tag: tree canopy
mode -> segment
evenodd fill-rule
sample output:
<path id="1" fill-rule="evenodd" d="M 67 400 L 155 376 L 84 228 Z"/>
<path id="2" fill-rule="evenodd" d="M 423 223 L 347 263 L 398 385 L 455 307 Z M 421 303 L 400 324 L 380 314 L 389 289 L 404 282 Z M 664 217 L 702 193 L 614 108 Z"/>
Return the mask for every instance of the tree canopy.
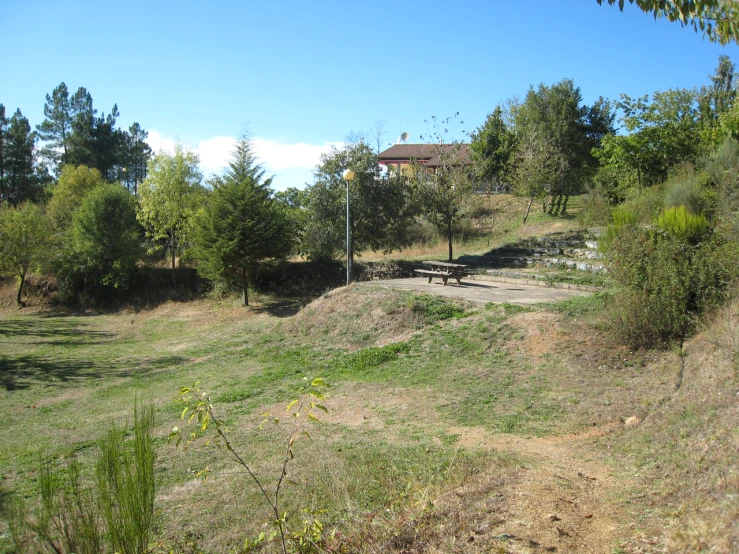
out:
<path id="1" fill-rule="evenodd" d="M 652 14 L 656 19 L 663 17 L 673 22 L 678 21 L 683 26 L 692 27 L 696 32 L 700 30 L 710 41 L 725 44 L 732 42 L 739 43 L 739 6 L 735 0 L 628 0 L 630 4 L 636 4 L 643 12 Z M 605 0 L 611 7 L 616 3 L 622 12 L 625 5 L 625 0 Z M 604 0 L 596 0 L 601 6 Z"/>
<path id="2" fill-rule="evenodd" d="M 73 217 L 71 227 L 65 236 L 64 245 L 65 254 L 61 260 L 61 274 L 68 290 L 84 296 L 94 301 L 100 301 L 113 292 L 123 290 L 129 286 L 142 251 L 141 246 L 140 228 L 136 220 L 136 211 L 134 199 L 120 184 L 104 184 L 94 188 L 85 196 Z"/>

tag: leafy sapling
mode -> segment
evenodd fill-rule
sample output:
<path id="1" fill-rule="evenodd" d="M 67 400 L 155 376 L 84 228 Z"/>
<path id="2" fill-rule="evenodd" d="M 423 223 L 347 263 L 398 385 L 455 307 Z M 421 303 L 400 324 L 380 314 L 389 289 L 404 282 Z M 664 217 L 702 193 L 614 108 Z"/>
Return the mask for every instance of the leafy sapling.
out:
<path id="1" fill-rule="evenodd" d="M 244 550 L 250 551 L 277 541 L 283 554 L 288 554 L 288 542 L 300 552 L 322 552 L 320 545 L 324 540 L 322 523 L 314 516 L 303 522 L 301 529 L 291 530 L 288 524 L 288 515 L 282 505 L 282 495 L 287 479 L 287 467 L 294 458 L 293 445 L 300 435 L 310 436 L 306 428 L 309 423 L 320 421 L 314 413 L 319 410 L 327 413 L 327 408 L 320 403 L 324 398 L 322 391 L 328 386 L 322 378 L 316 378 L 302 389 L 299 397 L 288 403 L 283 414 L 263 413 L 260 429 L 271 423 L 285 435 L 285 446 L 277 476 L 272 484 L 255 474 L 250 464 L 232 445 L 224 421 L 216 416 L 209 394 L 201 389 L 198 381 L 191 387 L 181 388 L 177 399 L 184 404 L 180 419 L 187 420 L 188 426 L 196 424 L 198 429 L 186 432 L 175 426 L 169 436 L 170 441 L 175 441 L 176 448 L 182 445 L 184 449 L 197 440 L 205 439 L 205 445 L 214 445 L 225 450 L 232 459 L 245 470 L 265 500 L 274 516 L 275 531 L 268 535 L 261 533 L 254 541 L 245 541 Z M 207 477 L 208 467 L 197 473 Z"/>

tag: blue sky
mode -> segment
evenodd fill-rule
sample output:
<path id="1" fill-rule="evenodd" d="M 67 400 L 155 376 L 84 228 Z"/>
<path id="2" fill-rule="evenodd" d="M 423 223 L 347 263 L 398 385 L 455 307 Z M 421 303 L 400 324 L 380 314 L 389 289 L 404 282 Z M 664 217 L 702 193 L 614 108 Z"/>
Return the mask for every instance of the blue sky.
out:
<path id="1" fill-rule="evenodd" d="M 32 125 L 42 122 L 45 95 L 64 80 L 72 92 L 83 85 L 91 92 L 96 109 L 107 112 L 117 102 L 122 128 L 137 120 L 149 132 L 153 149 L 169 148 L 176 138 L 198 151 L 205 174 L 218 171 L 228 157 L 235 137 L 247 126 L 266 169 L 275 175 L 275 189 L 311 182 L 311 170 L 331 144 L 341 144 L 349 132 L 368 130 L 378 120 L 385 121 L 385 143 L 393 143 L 402 131 L 409 132 L 409 142 L 420 142 L 430 116 L 447 117 L 459 112 L 464 123 L 455 129 L 473 131 L 496 106 L 512 96 L 524 96 L 529 86 L 572 78 L 589 104 L 600 96 L 617 99 L 622 92 L 634 96 L 672 88 L 706 85 L 722 52 L 739 64 L 739 47 L 714 45 L 686 27 L 653 18 L 628 4 L 623 12 L 592 0 L 384 1 L 198 1 L 0 0 L 4 53 L 0 74 L 0 100 L 11 113 L 19 106 Z"/>

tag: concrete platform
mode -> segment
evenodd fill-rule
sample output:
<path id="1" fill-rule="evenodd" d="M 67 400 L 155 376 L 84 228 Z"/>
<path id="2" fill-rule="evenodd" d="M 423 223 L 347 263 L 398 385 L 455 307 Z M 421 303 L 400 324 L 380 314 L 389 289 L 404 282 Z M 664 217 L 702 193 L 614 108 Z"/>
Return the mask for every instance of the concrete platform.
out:
<path id="1" fill-rule="evenodd" d="M 508 283 L 499 283 L 463 280 L 461 285 L 454 284 L 451 279 L 447 285 L 443 285 L 440 279 L 434 279 L 431 284 L 426 277 L 409 278 L 371 281 L 356 283 L 361 286 L 376 286 L 404 290 L 409 290 L 449 297 L 455 297 L 483 305 L 489 303 L 507 303 L 523 305 L 561 300 L 577 296 L 586 296 L 593 293 L 584 291 L 572 290 Z"/>

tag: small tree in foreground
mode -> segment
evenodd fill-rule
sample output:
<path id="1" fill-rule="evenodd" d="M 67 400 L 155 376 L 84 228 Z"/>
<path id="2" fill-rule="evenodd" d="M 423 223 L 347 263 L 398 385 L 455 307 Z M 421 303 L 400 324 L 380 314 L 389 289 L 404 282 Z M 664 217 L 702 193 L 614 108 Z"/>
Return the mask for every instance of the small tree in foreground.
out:
<path id="1" fill-rule="evenodd" d="M 253 541 L 245 540 L 244 551 L 251 551 L 277 541 L 283 554 L 294 550 L 303 553 L 324 552 L 322 545 L 325 541 L 322 523 L 315 518 L 304 520 L 301 528 L 296 528 L 290 523 L 288 514 L 284 509 L 283 496 L 287 482 L 287 467 L 294 458 L 293 445 L 301 434 L 311 437 L 306 429 L 307 423 L 320 421 L 314 414 L 317 410 L 328 411 L 320 402 L 325 398 L 321 391 L 328 386 L 322 378 L 316 378 L 304 387 L 299 397 L 288 403 L 283 414 L 263 413 L 260 429 L 268 423 L 272 424 L 285 436 L 284 449 L 276 478 L 272 483 L 255 473 L 253 464 L 234 448 L 228 437 L 228 431 L 224 422 L 216 417 L 209 395 L 200 388 L 200 383 L 180 389 L 179 399 L 185 406 L 181 413 L 181 419 L 188 418 L 188 424 L 196 422 L 200 432 L 192 431 L 185 433 L 178 427 L 174 427 L 168 438 L 179 446 L 182 442 L 184 449 L 210 431 L 212 436 L 206 440 L 206 445 L 213 445 L 223 449 L 232 460 L 243 468 L 269 507 L 275 528 L 271 534 L 262 533 Z M 197 474 L 207 476 L 208 467 Z"/>
<path id="2" fill-rule="evenodd" d="M 0 207 L 0 274 L 14 275 L 18 280 L 18 288 L 16 298 L 17 304 L 21 305 L 27 275 L 38 263 L 46 248 L 51 232 L 50 226 L 46 217 L 37 205 L 30 203 L 25 203 L 15 207 Z"/>
<path id="3" fill-rule="evenodd" d="M 232 160 L 224 175 L 212 180 L 213 190 L 206 207 L 199 216 L 195 234 L 195 256 L 199 263 L 198 270 L 208 278 L 225 281 L 239 286 L 242 292 L 244 306 L 248 306 L 248 284 L 256 268 L 266 260 L 283 258 L 291 252 L 290 226 L 285 213 L 280 204 L 272 197 L 271 178 L 264 178 L 264 172 L 252 152 L 250 142 L 244 137 L 238 143 Z"/>

